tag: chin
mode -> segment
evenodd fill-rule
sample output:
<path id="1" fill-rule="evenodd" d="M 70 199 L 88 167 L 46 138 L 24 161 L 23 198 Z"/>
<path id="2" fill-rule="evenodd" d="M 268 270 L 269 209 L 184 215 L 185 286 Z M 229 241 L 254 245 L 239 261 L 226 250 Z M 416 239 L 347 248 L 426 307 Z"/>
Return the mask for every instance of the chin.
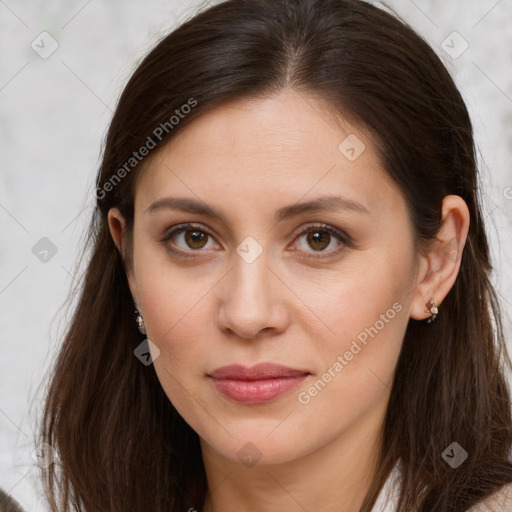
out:
<path id="1" fill-rule="evenodd" d="M 221 442 L 201 440 L 207 443 L 216 453 L 236 464 L 241 464 L 247 467 L 252 467 L 256 465 L 275 465 L 288 463 L 308 454 L 314 448 L 304 443 L 304 436 L 296 436 L 283 429 L 279 434 L 275 431 L 268 435 L 275 426 L 275 420 L 272 427 L 259 430 L 253 428 L 241 429 L 233 433 L 233 437 L 224 437 Z"/>

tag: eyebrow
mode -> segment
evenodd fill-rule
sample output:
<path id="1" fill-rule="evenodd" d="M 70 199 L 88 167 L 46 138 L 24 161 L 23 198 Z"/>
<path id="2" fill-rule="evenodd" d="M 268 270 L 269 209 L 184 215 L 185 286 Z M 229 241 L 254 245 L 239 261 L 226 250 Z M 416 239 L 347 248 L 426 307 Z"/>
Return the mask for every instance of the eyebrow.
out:
<path id="1" fill-rule="evenodd" d="M 276 211 L 275 218 L 278 222 L 289 219 L 304 213 L 329 212 L 336 212 L 342 210 L 354 211 L 359 213 L 370 214 L 369 210 L 361 204 L 352 200 L 347 199 L 340 196 L 331 195 L 329 196 L 323 196 L 310 201 L 285 206 Z M 146 210 L 147 213 L 153 213 L 162 209 L 171 209 L 188 213 L 199 214 L 219 219 L 224 222 L 226 221 L 224 214 L 203 202 L 192 198 L 164 197 L 153 202 Z"/>

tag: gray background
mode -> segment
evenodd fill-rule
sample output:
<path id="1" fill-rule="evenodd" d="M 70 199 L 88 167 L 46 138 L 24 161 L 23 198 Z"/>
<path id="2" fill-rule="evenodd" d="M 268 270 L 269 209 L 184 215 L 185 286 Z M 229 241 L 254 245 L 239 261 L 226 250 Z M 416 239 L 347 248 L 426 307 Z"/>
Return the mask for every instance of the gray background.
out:
<path id="1" fill-rule="evenodd" d="M 51 0 L 43 1 L 0 0 L 0 147 L 0 216 L 1 236 L 0 269 L 0 485 L 32 512 L 44 511 L 36 463 L 32 456 L 36 419 L 42 401 L 37 389 L 50 364 L 69 317 L 68 291 L 76 279 L 75 267 L 80 251 L 81 238 L 91 213 L 93 182 L 100 158 L 101 144 L 116 101 L 137 60 L 166 32 L 189 17 L 205 2 L 191 1 Z M 484 210 L 492 243 L 495 271 L 492 278 L 503 299 L 506 331 L 510 342 L 512 310 L 511 284 L 512 226 L 512 0 L 414 0 L 389 0 L 389 4 L 428 40 L 448 66 L 470 109 L 481 157 Z M 49 57 L 52 41 L 40 33 L 47 31 L 59 46 Z M 54 253 L 41 241 L 44 236 L 51 241 Z"/>

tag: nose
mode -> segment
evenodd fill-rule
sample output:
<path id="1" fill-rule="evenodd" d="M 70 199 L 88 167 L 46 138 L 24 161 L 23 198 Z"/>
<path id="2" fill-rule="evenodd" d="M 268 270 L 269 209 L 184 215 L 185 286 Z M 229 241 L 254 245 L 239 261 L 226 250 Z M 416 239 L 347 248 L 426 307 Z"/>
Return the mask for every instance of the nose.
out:
<path id="1" fill-rule="evenodd" d="M 218 323 L 219 328 L 227 334 L 235 335 L 241 338 L 248 339 L 256 338 L 263 331 L 278 333 L 284 332 L 289 324 L 289 312 L 286 302 L 286 287 L 277 276 L 278 272 L 272 268 L 265 250 L 256 260 L 249 263 L 236 254 L 234 258 L 234 266 L 220 283 L 218 288 L 219 298 Z"/>

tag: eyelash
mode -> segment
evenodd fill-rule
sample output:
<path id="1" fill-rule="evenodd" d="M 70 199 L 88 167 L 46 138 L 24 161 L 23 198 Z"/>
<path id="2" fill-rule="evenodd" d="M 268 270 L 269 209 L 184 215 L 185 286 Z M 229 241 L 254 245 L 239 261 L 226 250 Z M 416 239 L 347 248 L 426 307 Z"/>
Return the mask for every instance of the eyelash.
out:
<path id="1" fill-rule="evenodd" d="M 335 237 L 343 244 L 341 248 L 335 249 L 330 251 L 317 251 L 317 254 L 321 254 L 322 252 L 326 252 L 326 255 L 313 256 L 312 258 L 323 258 L 330 257 L 339 253 L 345 247 L 352 247 L 352 239 L 345 233 L 333 227 L 326 224 L 318 223 L 318 224 L 311 225 L 292 235 L 296 238 L 312 232 L 319 231 L 326 232 Z M 160 241 L 163 245 L 179 233 L 189 231 L 199 231 L 206 234 L 211 238 L 215 238 L 213 234 L 207 229 L 195 224 L 189 223 L 176 226 L 163 237 Z M 184 251 L 166 246 L 174 254 L 183 258 L 192 258 L 196 255 L 186 253 L 193 253 L 202 252 L 201 249 Z"/>

